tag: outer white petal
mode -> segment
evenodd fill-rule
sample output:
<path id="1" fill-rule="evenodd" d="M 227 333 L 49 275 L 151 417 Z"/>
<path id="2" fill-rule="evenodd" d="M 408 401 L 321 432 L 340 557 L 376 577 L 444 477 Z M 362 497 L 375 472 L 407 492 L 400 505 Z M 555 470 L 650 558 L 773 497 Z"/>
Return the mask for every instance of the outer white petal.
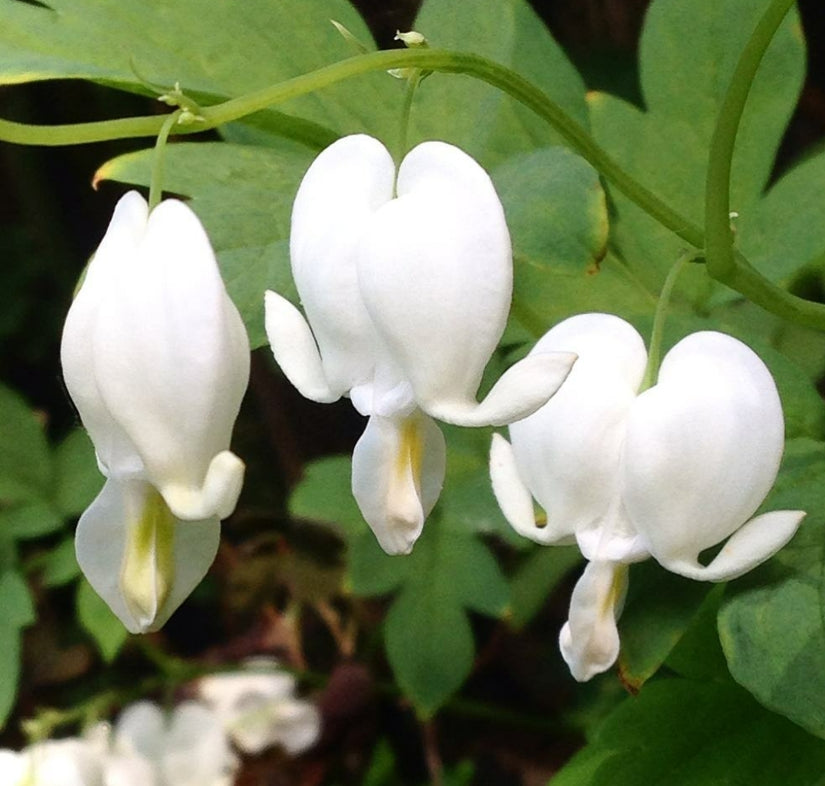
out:
<path id="1" fill-rule="evenodd" d="M 442 400 L 474 406 L 476 391 L 485 366 L 501 337 L 509 310 L 512 284 L 511 247 L 503 210 L 489 177 L 473 159 L 453 146 L 440 142 L 424 142 L 407 155 L 398 172 L 397 197 L 376 211 L 362 240 L 357 272 L 366 307 L 391 354 L 412 384 L 418 402 L 425 409 Z"/>
<path id="2" fill-rule="evenodd" d="M 209 467 L 216 455 L 226 450 L 249 375 L 249 343 L 240 316 L 227 295 L 208 239 L 196 215 L 180 201 L 167 200 L 152 211 L 137 255 L 119 270 L 110 296 L 100 304 L 93 344 L 95 377 L 104 402 L 137 449 L 150 477 L 179 517 L 199 519 L 232 510 L 236 500 L 243 468 L 239 461 L 221 461 L 214 467 Z M 219 499 L 206 499 L 219 490 Z"/>
<path id="3" fill-rule="evenodd" d="M 146 516 L 158 512 L 154 507 L 163 504 L 150 484 L 143 481 L 109 479 L 98 496 L 80 518 L 76 534 L 76 552 L 79 565 L 95 591 L 101 596 L 130 632 L 141 633 L 159 629 L 202 579 L 214 559 L 218 546 L 220 527 L 217 517 L 199 521 L 181 521 L 170 515 L 162 520 L 154 532 Z"/>
<path id="4" fill-rule="evenodd" d="M 632 326 L 618 317 L 605 314 L 582 314 L 563 321 L 550 330 L 537 344 L 530 355 L 551 351 L 575 352 L 578 357 L 567 379 L 556 394 L 534 414 L 509 426 L 511 442 L 520 477 L 547 514 L 548 530 L 556 538 L 575 533 L 587 559 L 635 559 L 641 556 L 639 544 L 620 503 L 620 463 L 627 416 L 633 403 L 646 366 L 646 353 L 642 339 Z"/>
<path id="5" fill-rule="evenodd" d="M 657 385 L 639 396 L 629 416 L 625 452 L 624 497 L 627 511 L 653 556 L 663 564 L 697 564 L 698 553 L 729 537 L 749 519 L 764 499 L 776 478 L 784 444 L 784 421 L 779 397 L 770 373 L 756 354 L 738 340 L 718 332 L 699 332 L 686 337 L 669 352 L 662 364 Z M 768 544 L 787 540 L 786 520 L 774 538 L 758 527 L 751 537 L 736 542 L 737 559 L 726 568 L 735 570 L 735 563 L 753 565 L 770 555 L 779 545 L 769 545 L 767 553 L 759 553 Z"/>
<path id="6" fill-rule="evenodd" d="M 566 379 L 577 357 L 573 352 L 543 352 L 530 355 L 508 369 L 496 383 L 482 402 L 438 400 L 425 405 L 426 411 L 439 420 L 463 426 L 507 425 L 532 414 L 548 401 Z"/>
<path id="7" fill-rule="evenodd" d="M 353 135 L 339 140 L 322 152 L 311 165 L 300 186 L 293 206 L 290 245 L 293 276 L 323 361 L 324 375 L 330 390 L 336 397 L 372 378 L 377 336 L 363 304 L 358 282 L 356 259 L 359 241 L 370 218 L 381 205 L 392 199 L 395 167 L 390 154 L 379 141 L 364 135 Z"/>
<path id="8" fill-rule="evenodd" d="M 437 500 L 442 488 L 446 465 L 446 451 L 444 437 L 437 425 L 420 411 L 399 420 L 372 416 L 353 453 L 352 490 L 361 512 L 387 554 L 408 554 L 422 531 L 424 520 Z"/>
<path id="9" fill-rule="evenodd" d="M 702 566 L 697 559 L 682 559 L 662 560 L 662 565 L 669 570 L 695 580 L 716 581 L 727 581 L 742 575 L 770 557 L 785 545 L 793 536 L 807 513 L 801 511 L 773 511 L 753 518 L 736 531 L 726 542 L 721 550 L 708 566 Z"/>
<path id="10" fill-rule="evenodd" d="M 7 784 L 10 786 L 24 786 L 26 777 L 28 773 L 28 762 L 24 753 L 19 752 L 3 748 L 0 752 L 0 783 Z"/>
<path id="11" fill-rule="evenodd" d="M 493 491 L 501 510 L 508 522 L 519 534 L 543 545 L 565 543 L 574 534 L 572 530 L 564 529 L 564 521 L 558 522 L 562 527 L 556 527 L 540 524 L 536 520 L 532 495 L 521 479 L 512 446 L 500 434 L 493 434 L 490 455 L 490 471 Z"/>
<path id="12" fill-rule="evenodd" d="M 311 329 L 301 313 L 287 299 L 269 290 L 265 295 L 265 327 L 272 351 L 276 361 L 285 375 L 293 385 L 305 398 L 321 403 L 330 403 L 338 399 L 344 391 L 332 391 L 326 378 L 321 357 Z"/>
<path id="13" fill-rule="evenodd" d="M 88 266 L 84 281 L 69 310 L 64 326 L 61 344 L 61 361 L 65 383 L 95 446 L 101 467 L 107 473 L 112 472 L 120 475 L 141 473 L 142 462 L 132 442 L 117 422 L 100 395 L 95 369 L 93 348 L 98 331 L 98 317 L 101 304 L 111 297 L 112 285 L 123 268 L 133 264 L 139 243 L 145 231 L 149 208 L 138 192 L 131 191 L 122 197 L 115 208 L 110 224 L 98 249 Z"/>
<path id="14" fill-rule="evenodd" d="M 239 763 L 232 751 L 222 726 L 216 715 L 204 705 L 189 700 L 177 706 L 172 716 L 170 727 L 164 741 L 164 748 L 160 763 L 165 782 L 171 786 L 230 786 Z"/>
<path id="15" fill-rule="evenodd" d="M 60 740 L 49 740 L 32 745 L 23 752 L 27 761 L 27 772 L 21 786 L 104 786 L 102 762 L 94 748 L 82 739 L 69 738 Z"/>
<path id="16" fill-rule="evenodd" d="M 586 681 L 610 668 L 615 662 L 619 654 L 620 644 L 616 621 L 621 611 L 627 587 L 627 567 L 619 563 L 597 561 L 588 563 L 572 594 L 568 620 L 560 632 L 560 649 L 573 677 L 580 682 Z"/>
<path id="17" fill-rule="evenodd" d="M 157 763 L 162 755 L 167 728 L 166 720 L 163 712 L 159 706 L 153 702 L 144 700 L 136 702 L 126 707 L 121 713 L 115 726 L 113 744 L 115 752 L 122 754 L 137 754 L 152 762 Z"/>

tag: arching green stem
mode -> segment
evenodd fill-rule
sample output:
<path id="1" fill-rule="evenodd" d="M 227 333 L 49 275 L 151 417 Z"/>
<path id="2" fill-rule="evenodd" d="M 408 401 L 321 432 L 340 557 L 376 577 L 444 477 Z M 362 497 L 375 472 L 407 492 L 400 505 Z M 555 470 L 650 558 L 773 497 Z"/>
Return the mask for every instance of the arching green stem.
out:
<path id="1" fill-rule="evenodd" d="M 737 279 L 736 268 L 746 263 L 742 258 L 736 259 L 733 247 L 733 235 L 730 225 L 730 180 L 735 141 L 748 95 L 762 59 L 779 26 L 793 5 L 795 0 L 772 0 L 757 25 L 741 54 L 722 104 L 711 140 L 706 181 L 705 216 L 706 246 L 706 260 L 709 273 L 716 279 L 733 285 Z M 752 276 L 740 276 L 747 279 L 748 287 L 753 284 Z"/>
<path id="2" fill-rule="evenodd" d="M 148 203 L 150 211 L 159 204 L 162 198 L 162 190 L 164 175 L 165 153 L 168 137 L 172 129 L 181 116 L 182 110 L 178 110 L 168 115 L 164 122 L 157 137 L 152 168 Z"/>
<path id="3" fill-rule="evenodd" d="M 672 267 L 667 276 L 660 293 L 659 299 L 657 303 L 649 345 L 647 364 L 639 393 L 653 386 L 656 382 L 661 361 L 661 349 L 665 322 L 670 304 L 672 292 L 676 282 L 685 264 L 696 260 L 701 253 L 695 250 L 690 250 L 683 253 Z"/>

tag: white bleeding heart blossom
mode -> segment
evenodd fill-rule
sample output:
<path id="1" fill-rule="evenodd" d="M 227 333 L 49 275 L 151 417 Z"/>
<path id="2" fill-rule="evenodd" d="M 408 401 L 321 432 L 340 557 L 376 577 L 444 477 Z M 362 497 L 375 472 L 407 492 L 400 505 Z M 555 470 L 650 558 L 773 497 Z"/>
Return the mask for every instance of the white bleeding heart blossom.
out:
<path id="1" fill-rule="evenodd" d="M 565 350 L 577 353 L 579 359 L 558 394 L 534 414 L 509 426 L 511 444 L 496 434 L 491 451 L 491 473 L 494 491 L 505 517 L 518 532 L 542 544 L 576 542 L 590 563 L 573 593 L 569 621 L 561 633 L 561 650 L 576 679 L 585 680 L 610 667 L 618 655 L 619 639 L 616 624 L 626 585 L 626 564 L 652 557 L 672 572 L 697 580 L 722 581 L 740 576 L 775 553 L 793 536 L 805 514 L 801 511 L 776 511 L 752 517 L 775 482 L 784 446 L 784 420 L 778 392 L 768 369 L 752 350 L 729 335 L 708 331 L 691 334 L 674 346 L 662 361 L 656 384 L 640 392 L 648 360 L 643 341 L 634 328 L 619 317 L 605 314 L 582 314 L 559 323 L 538 342 L 534 351 Z M 700 564 L 699 553 L 728 539 L 710 564 Z M 546 521 L 536 522 L 533 498 L 546 510 Z"/>
<path id="2" fill-rule="evenodd" d="M 321 733 L 321 715 L 314 703 L 295 697 L 296 682 L 293 676 L 278 668 L 276 660 L 267 658 L 257 658 L 246 661 L 244 670 L 206 676 L 199 681 L 198 690 L 199 696 L 214 712 L 239 750 L 249 754 L 257 754 L 274 745 L 281 745 L 289 755 L 298 755 L 314 745 Z"/>
<path id="3" fill-rule="evenodd" d="M 157 630 L 200 581 L 214 558 L 219 538 L 219 521 L 233 511 L 243 482 L 244 464 L 229 449 L 231 433 L 247 383 L 249 372 L 249 342 L 240 316 L 226 293 L 209 240 L 195 213 L 178 200 L 167 200 L 151 211 L 139 193 L 129 192 L 120 201 L 67 316 L 62 337 L 61 358 L 66 385 L 93 442 L 106 485 L 79 521 L 76 539 L 77 559 L 88 580 L 131 632 Z"/>
<path id="4" fill-rule="evenodd" d="M 270 291 L 266 295 L 266 329 L 276 361 L 301 394 L 317 402 L 331 402 L 348 395 L 359 412 L 371 418 L 353 456 L 352 490 L 364 516 L 387 553 L 409 553 L 441 491 L 446 463 L 444 437 L 432 418 L 463 426 L 506 425 L 533 412 L 555 392 L 576 358 L 568 352 L 534 353 L 507 371 L 480 404 L 475 398 L 482 374 L 503 332 L 510 305 L 512 286 L 511 245 L 502 207 L 489 176 L 472 158 L 449 144 L 433 141 L 420 144 L 405 157 L 397 172 L 388 150 L 374 138 L 358 134 L 337 141 L 318 156 L 302 180 L 293 208 L 290 247 L 293 276 L 307 319 L 286 299 Z"/>
<path id="5" fill-rule="evenodd" d="M 68 738 L 59 740 L 47 740 L 31 745 L 19 752 L 7 749 L 0 750 L 0 783 L 4 786 L 120 786 L 104 780 L 103 763 L 99 746 L 82 738 Z"/>

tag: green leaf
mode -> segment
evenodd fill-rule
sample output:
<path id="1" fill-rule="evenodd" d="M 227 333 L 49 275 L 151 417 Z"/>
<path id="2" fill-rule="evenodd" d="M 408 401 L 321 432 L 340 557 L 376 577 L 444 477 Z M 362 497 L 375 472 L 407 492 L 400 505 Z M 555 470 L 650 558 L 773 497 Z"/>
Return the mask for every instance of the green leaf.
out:
<path id="1" fill-rule="evenodd" d="M 2 529 L 12 537 L 19 538 L 31 538 L 46 535 L 62 528 L 63 524 L 63 518 L 49 503 L 39 500 L 26 502 L 0 510 L 0 529 Z"/>
<path id="2" fill-rule="evenodd" d="M 624 314 L 652 312 L 656 301 L 633 277 L 624 264 L 612 255 L 605 257 L 608 229 L 608 218 L 605 197 L 597 172 L 580 157 L 563 148 L 546 148 L 510 158 L 493 172 L 493 178 L 505 209 L 513 243 L 515 274 L 512 318 L 535 336 L 543 334 L 551 325 L 577 312 L 599 310 L 621 310 Z"/>
<path id="3" fill-rule="evenodd" d="M 606 720 L 586 746 L 551 781 L 551 786 L 757 786 L 774 786 L 781 783 L 796 786 L 819 786 L 825 766 L 825 743 L 812 737 L 786 720 L 763 709 L 744 690 L 730 683 L 702 683 L 681 679 L 668 679 L 649 683 L 638 697 L 626 699 Z"/>
<path id="4" fill-rule="evenodd" d="M 686 631 L 712 586 L 671 574 L 652 561 L 631 567 L 627 602 L 619 623 L 621 646 L 619 665 L 622 681 L 632 690 L 638 690 L 660 667 Z"/>
<path id="5" fill-rule="evenodd" d="M 43 561 L 42 583 L 47 587 L 62 586 L 77 578 L 81 572 L 75 554 L 74 535 L 63 539 L 59 544 L 49 551 Z"/>
<path id="6" fill-rule="evenodd" d="M 17 691 L 21 658 L 20 643 L 20 630 L 36 621 L 35 611 L 25 579 L 14 570 L 5 570 L 0 575 L 0 605 L 4 611 L 0 618 L 0 636 L 4 645 L 0 649 L 0 728 L 3 727 L 13 707 Z"/>
<path id="7" fill-rule="evenodd" d="M 825 671 L 825 629 L 823 625 L 823 565 L 825 554 L 825 445 L 808 439 L 789 443 L 775 490 L 765 503 L 764 509 L 804 509 L 809 513 L 796 536 L 775 558 L 731 585 L 719 615 L 719 634 L 731 674 L 765 706 L 784 715 L 820 737 L 825 737 L 825 693 L 811 687 L 820 685 Z"/>
<path id="8" fill-rule="evenodd" d="M 543 90 L 583 126 L 587 124 L 584 84 L 580 76 L 540 19 L 525 0 L 499 0 L 493 4 L 485 0 L 425 0 L 415 22 L 415 29 L 425 35 L 432 47 L 470 52 L 487 57 L 518 72 Z M 530 111 L 497 89 L 467 76 L 436 73 L 424 80 L 417 90 L 409 135 L 411 144 L 426 139 L 444 139 L 460 146 L 488 167 L 494 166 L 509 154 L 557 143 L 559 138 L 554 130 Z"/>
<path id="9" fill-rule="evenodd" d="M 350 55 L 349 49 L 329 20 L 334 17 L 361 40 L 373 40 L 358 13 L 344 0 L 296 0 L 273 3 L 268 0 L 245 0 L 240 4 L 214 3 L 202 0 L 120 0 L 116 3 L 100 3 L 93 0 L 50 0 L 42 6 L 9 0 L 0 0 L 0 83 L 15 83 L 54 78 L 83 78 L 138 92 L 153 92 L 143 81 L 169 89 L 178 81 L 185 93 L 205 103 L 235 97 L 313 70 Z M 374 72 L 290 102 L 279 109 L 333 128 L 338 134 L 367 130 L 388 137 L 396 132 L 403 88 L 388 75 Z M 302 138 L 318 136 L 271 111 L 256 120 L 289 136 Z"/>
<path id="10" fill-rule="evenodd" d="M 47 499 L 51 480 L 51 457 L 42 426 L 36 415 L 19 395 L 6 387 L 0 386 L 0 439 L 4 447 L 0 454 L 0 502 L 7 503 Z"/>
<path id="11" fill-rule="evenodd" d="M 71 431 L 57 447 L 54 454 L 55 460 L 55 477 L 54 504 L 64 517 L 68 518 L 77 516 L 89 506 L 102 487 L 103 479 L 97 465 L 94 448 L 85 430 L 79 428 Z"/>
<path id="12" fill-rule="evenodd" d="M 164 183 L 167 191 L 191 198 L 191 205 L 205 226 L 217 255 L 228 291 L 244 319 L 253 349 L 267 343 L 263 322 L 264 291 L 269 288 L 297 301 L 289 264 L 288 240 L 292 202 L 300 181 L 313 156 L 308 151 L 280 150 L 224 143 L 179 143 L 168 148 Z M 152 151 L 142 151 L 113 159 L 100 169 L 96 177 L 147 186 L 151 176 Z"/>
<path id="13" fill-rule="evenodd" d="M 429 717 L 460 687 L 472 668 L 475 650 L 472 632 L 466 611 L 470 609 L 492 616 L 501 616 L 506 610 L 508 598 L 507 584 L 495 560 L 485 546 L 474 537 L 451 531 L 440 521 L 430 518 L 411 556 L 399 558 L 407 561 L 405 582 L 387 616 L 385 627 L 385 642 L 388 657 L 399 685 L 413 703 L 420 716 Z"/>
<path id="14" fill-rule="evenodd" d="M 510 590 L 512 611 L 511 624 L 518 629 L 524 627 L 538 612 L 558 585 L 582 559 L 579 549 L 574 546 L 544 547 L 535 547 L 520 565 L 511 579 Z"/>
<path id="15" fill-rule="evenodd" d="M 742 48 L 769 0 L 684 0 L 680 2 L 655 2 L 647 14 L 640 46 L 640 78 L 645 107 L 644 111 L 603 93 L 590 99 L 591 121 L 597 141 L 609 151 L 623 167 L 690 220 L 702 225 L 704 202 L 705 174 L 709 144 L 720 106 Z M 768 182 L 778 146 L 799 94 L 805 69 L 805 54 L 797 16 L 792 13 L 777 33 L 766 54 L 750 92 L 738 137 L 732 172 L 732 209 L 744 215 L 754 210 Z M 622 257 L 650 292 L 659 290 L 666 274 L 685 244 L 615 190 L 611 190 L 617 211 L 613 239 Z M 679 289 L 700 306 L 711 293 L 709 279 L 698 276 L 694 282 L 681 281 Z M 744 248 L 748 226 L 742 225 L 736 235 Z"/>
<path id="16" fill-rule="evenodd" d="M 92 588 L 90 584 L 84 578 L 78 584 L 75 601 L 76 605 L 77 617 L 81 625 L 93 639 L 105 662 L 111 663 L 114 659 L 127 639 L 129 634 L 121 622 Z"/>

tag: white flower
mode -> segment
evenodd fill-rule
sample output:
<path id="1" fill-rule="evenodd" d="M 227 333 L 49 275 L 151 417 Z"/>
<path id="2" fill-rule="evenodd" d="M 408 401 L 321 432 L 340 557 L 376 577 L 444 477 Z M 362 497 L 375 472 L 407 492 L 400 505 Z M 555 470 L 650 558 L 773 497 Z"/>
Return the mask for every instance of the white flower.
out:
<path id="1" fill-rule="evenodd" d="M 97 747 L 83 739 L 73 738 L 58 740 L 48 740 L 28 746 L 22 751 L 0 750 L 0 783 L 4 786 L 109 786 L 103 779 L 102 761 Z"/>
<path id="2" fill-rule="evenodd" d="M 784 445 L 784 421 L 778 393 L 769 371 L 752 350 L 731 336 L 709 331 L 691 334 L 674 346 L 663 360 L 656 385 L 639 392 L 647 361 L 643 340 L 627 322 L 607 314 L 584 314 L 568 319 L 547 332 L 533 351 L 567 349 L 580 357 L 559 393 L 536 413 L 510 426 L 511 445 L 497 434 L 491 450 L 491 472 L 494 490 L 505 517 L 518 532 L 541 543 L 577 542 L 584 556 L 591 561 L 574 594 L 569 622 L 562 634 L 562 649 L 575 676 L 582 680 L 610 666 L 618 653 L 618 637 L 609 645 L 623 594 L 622 566 L 651 556 L 670 571 L 698 580 L 722 581 L 739 576 L 771 556 L 792 537 L 805 514 L 801 511 L 776 511 L 752 517 L 775 481 Z M 729 539 L 708 566 L 700 563 L 699 553 Z M 546 523 L 535 522 L 533 496 L 546 511 Z"/>
<path id="3" fill-rule="evenodd" d="M 309 323 L 286 299 L 269 291 L 266 296 L 266 328 L 273 352 L 284 373 L 304 396 L 323 403 L 348 395 L 359 412 L 371 418 L 353 456 L 353 492 L 363 514 L 387 553 L 409 553 L 440 493 L 445 467 L 444 438 L 432 419 L 468 426 L 508 424 L 534 411 L 560 386 L 576 357 L 568 353 L 535 354 L 509 369 L 480 404 L 475 397 L 485 367 L 502 334 L 510 307 L 512 272 L 510 241 L 502 208 L 489 177 L 477 163 L 459 149 L 441 142 L 425 142 L 408 153 L 397 172 L 387 148 L 371 137 L 359 135 L 342 138 L 320 154 L 305 175 L 293 206 L 291 241 L 292 273 Z"/>
<path id="4" fill-rule="evenodd" d="M 231 432 L 248 379 L 250 349 L 243 324 L 224 287 L 208 238 L 194 213 L 180 201 L 166 200 L 150 213 L 141 195 L 131 191 L 119 201 L 108 229 L 66 318 L 60 352 L 66 385 L 95 446 L 100 468 L 107 480 L 101 493 L 80 519 L 76 540 L 78 561 L 90 582 L 132 633 L 158 629 L 204 575 L 216 552 L 220 519 L 232 513 L 241 487 L 245 465 L 228 450 Z"/>
<path id="5" fill-rule="evenodd" d="M 107 763 L 107 786 L 231 786 L 239 764 L 238 759 L 232 752 L 220 721 L 212 711 L 202 704 L 191 701 L 179 704 L 168 718 L 154 702 L 141 701 L 127 707 L 121 714 L 115 726 L 112 744 Z"/>
<path id="6" fill-rule="evenodd" d="M 200 698 L 207 703 L 221 720 L 232 740 L 243 753 L 256 754 L 274 745 L 280 745 L 291 755 L 297 755 L 315 744 L 321 732 L 321 716 L 316 706 L 311 702 L 295 698 L 295 679 L 290 675 L 277 669 L 276 661 L 269 659 L 252 659 L 244 665 L 257 670 L 268 668 L 268 672 L 259 671 L 239 672 L 211 675 L 200 680 L 198 690 Z"/>

